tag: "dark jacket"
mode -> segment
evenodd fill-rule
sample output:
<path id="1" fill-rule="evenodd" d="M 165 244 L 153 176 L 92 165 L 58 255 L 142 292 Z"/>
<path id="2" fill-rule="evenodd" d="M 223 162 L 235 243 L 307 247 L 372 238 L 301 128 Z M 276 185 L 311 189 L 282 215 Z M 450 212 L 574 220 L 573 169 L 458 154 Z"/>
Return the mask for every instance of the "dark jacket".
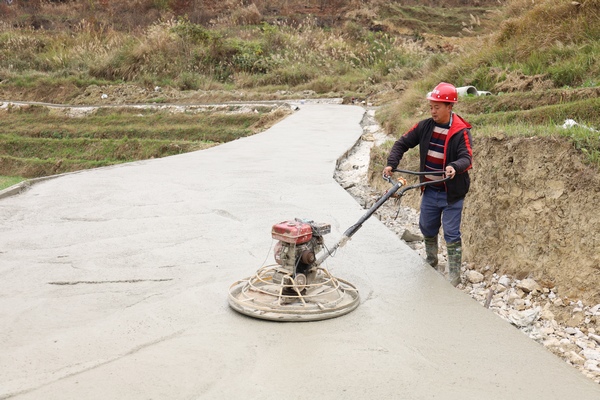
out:
<path id="1" fill-rule="evenodd" d="M 472 139 L 470 131 L 471 125 L 457 114 L 453 112 L 452 123 L 448 133 L 444 150 L 444 168 L 450 165 L 457 171 L 454 178 L 445 182 L 448 202 L 450 204 L 464 198 L 470 188 L 470 178 L 467 171 L 472 168 Z M 406 151 L 419 145 L 420 155 L 420 171 L 424 171 L 427 154 L 435 123 L 432 118 L 420 121 L 396 141 L 391 150 L 386 165 L 396 169 Z M 425 178 L 421 176 L 421 183 Z"/>

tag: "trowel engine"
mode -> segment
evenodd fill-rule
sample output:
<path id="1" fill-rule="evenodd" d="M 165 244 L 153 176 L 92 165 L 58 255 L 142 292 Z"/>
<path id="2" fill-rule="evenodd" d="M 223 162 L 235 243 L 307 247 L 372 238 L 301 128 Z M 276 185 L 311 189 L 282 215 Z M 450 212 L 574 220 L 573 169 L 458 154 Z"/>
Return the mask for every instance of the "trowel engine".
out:
<path id="1" fill-rule="evenodd" d="M 281 285 L 289 291 L 295 291 L 300 292 L 314 281 L 317 273 L 317 254 L 323 250 L 324 246 L 323 236 L 331 232 L 331 225 L 297 218 L 272 225 L 272 238 L 279 241 L 274 246 L 274 258 L 277 264 L 281 266 L 273 277 L 274 282 Z"/>

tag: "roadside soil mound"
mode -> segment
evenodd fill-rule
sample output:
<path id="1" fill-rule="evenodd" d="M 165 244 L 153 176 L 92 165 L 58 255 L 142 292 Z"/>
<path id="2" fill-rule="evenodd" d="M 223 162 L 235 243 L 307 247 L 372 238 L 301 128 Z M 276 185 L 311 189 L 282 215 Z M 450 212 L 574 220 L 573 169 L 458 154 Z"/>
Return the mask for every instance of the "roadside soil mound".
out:
<path id="1" fill-rule="evenodd" d="M 582 155 L 566 139 L 544 138 L 508 138 L 500 136 L 493 138 L 476 138 L 471 190 L 465 203 L 464 223 L 465 259 L 488 270 L 479 272 L 489 275 L 493 273 L 512 275 L 518 279 L 533 278 L 545 287 L 551 289 L 565 300 L 579 300 L 593 305 L 600 303 L 600 237 L 598 233 L 600 218 L 596 204 L 600 191 L 600 182 L 598 171 L 582 162 Z M 557 320 L 571 318 L 556 311 Z"/>
<path id="2" fill-rule="evenodd" d="M 600 304 L 600 214 L 597 210 L 597 200 L 600 196 L 600 171 L 583 162 L 583 156 L 567 139 L 543 137 L 507 137 L 500 135 L 494 137 L 474 137 L 474 166 L 471 172 L 471 188 L 465 203 L 462 226 L 464 257 L 470 268 L 480 271 L 488 282 L 494 276 L 510 275 L 515 279 L 533 278 L 544 288 L 552 290 L 561 300 L 553 303 L 551 310 L 558 322 L 576 326 L 583 321 L 575 321 L 569 303 L 580 301 L 591 307 Z M 418 210 L 421 196 L 414 191 L 403 197 L 402 203 Z M 410 151 L 400 165 L 406 169 L 418 169 L 417 155 Z M 369 171 L 371 185 L 381 188 L 379 171 Z M 593 316 L 588 325 L 600 332 L 600 318 Z"/>

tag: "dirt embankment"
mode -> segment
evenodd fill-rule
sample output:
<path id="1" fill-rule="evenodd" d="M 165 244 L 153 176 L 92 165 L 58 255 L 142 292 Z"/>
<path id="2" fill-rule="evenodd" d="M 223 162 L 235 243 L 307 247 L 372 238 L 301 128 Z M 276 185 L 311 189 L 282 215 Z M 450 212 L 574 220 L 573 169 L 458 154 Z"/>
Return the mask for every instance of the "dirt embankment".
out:
<path id="1" fill-rule="evenodd" d="M 582 155 L 565 139 L 538 138 L 496 138 L 476 138 L 474 153 L 475 162 L 472 177 L 472 187 L 465 206 L 463 235 L 465 243 L 465 258 L 476 265 L 492 267 L 484 273 L 506 273 L 521 279 L 528 277 L 534 278 L 544 286 L 555 290 L 561 297 L 593 304 L 600 304 L 600 233 L 600 214 L 597 209 L 597 202 L 600 195 L 600 179 L 597 171 L 582 163 Z"/>
<path id="2" fill-rule="evenodd" d="M 500 135 L 496 137 L 474 137 L 474 167 L 471 172 L 472 186 L 466 200 L 462 224 L 464 257 L 471 267 L 484 274 L 488 282 L 494 273 L 501 275 L 507 274 L 517 279 L 532 278 L 562 298 L 565 305 L 580 300 L 590 306 L 600 304 L 600 216 L 596 203 L 600 197 L 600 171 L 583 163 L 583 157 L 566 138 L 509 138 Z M 557 305 L 552 309 L 558 322 L 574 324 L 568 309 Z M 403 204 L 419 209 L 420 194 L 412 192 L 403 197 Z M 410 152 L 400 166 L 407 169 L 418 169 L 416 153 Z M 379 188 L 380 171 L 370 171 L 370 183 Z M 600 319 L 590 322 L 600 329 Z"/>

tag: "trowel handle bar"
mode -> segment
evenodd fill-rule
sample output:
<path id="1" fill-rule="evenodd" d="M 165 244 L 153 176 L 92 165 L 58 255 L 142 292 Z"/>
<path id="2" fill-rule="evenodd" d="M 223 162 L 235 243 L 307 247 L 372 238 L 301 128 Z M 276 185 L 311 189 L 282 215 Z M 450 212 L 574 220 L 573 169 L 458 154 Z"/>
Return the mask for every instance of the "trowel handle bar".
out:
<path id="1" fill-rule="evenodd" d="M 353 225 L 345 231 L 342 237 L 332 248 L 328 250 L 317 260 L 315 264 L 319 265 L 335 252 L 338 248 L 344 246 L 347 241 L 360 229 L 365 221 L 373 215 L 378 208 L 397 192 L 399 191 L 398 197 L 402 197 L 406 191 L 428 185 L 434 183 L 438 183 L 446 181 L 450 179 L 448 176 L 440 180 L 429 181 L 407 186 L 406 186 L 400 190 L 406 181 L 404 180 L 400 180 L 396 183 Z M 398 172 L 407 173 L 415 175 L 425 175 L 426 173 L 413 171 L 394 170 L 394 172 Z M 442 175 L 445 171 L 427 173 L 426 174 Z M 391 178 L 384 178 L 390 182 L 391 182 Z"/>
<path id="2" fill-rule="evenodd" d="M 447 181 L 451 179 L 450 177 L 446 177 L 444 178 L 439 180 L 422 182 L 420 183 L 405 187 L 399 192 L 397 197 L 400 197 L 408 190 L 417 188 L 430 185 L 432 184 L 441 183 Z"/>
<path id="3" fill-rule="evenodd" d="M 405 170 L 397 169 L 393 169 L 392 172 L 396 172 L 414 175 L 441 175 L 445 174 L 445 171 L 424 171 L 424 172 Z"/>
<path id="4" fill-rule="evenodd" d="M 430 185 L 431 184 L 444 182 L 450 179 L 448 176 L 439 180 L 424 182 L 404 187 L 400 190 L 403 185 L 402 181 L 395 183 L 392 188 L 387 191 L 356 223 L 345 231 L 344 236 L 349 238 L 359 230 L 362 225 L 378 208 L 397 192 L 398 192 L 397 197 L 402 197 L 406 191 L 424 186 Z M 422 175 L 427 174 L 440 175 L 444 174 L 444 171 L 437 171 L 429 173 L 412 171 L 396 170 L 392 170 L 395 172 L 399 172 L 408 173 L 416 175 Z"/>
<path id="5" fill-rule="evenodd" d="M 357 232 L 365 221 L 372 216 L 375 211 L 401 188 L 403 184 L 402 182 L 397 182 L 394 186 L 385 193 L 358 221 L 344 232 L 344 236 L 350 238 L 353 234 Z"/>
<path id="6" fill-rule="evenodd" d="M 332 248 L 327 250 L 316 262 L 316 265 L 319 265 L 327 259 L 330 255 L 334 254 L 336 250 L 340 247 L 344 246 L 347 241 L 358 231 L 366 220 L 386 201 L 398 191 L 403 184 L 404 181 L 399 181 L 378 200 L 357 222 L 345 231 L 342 237 Z"/>

